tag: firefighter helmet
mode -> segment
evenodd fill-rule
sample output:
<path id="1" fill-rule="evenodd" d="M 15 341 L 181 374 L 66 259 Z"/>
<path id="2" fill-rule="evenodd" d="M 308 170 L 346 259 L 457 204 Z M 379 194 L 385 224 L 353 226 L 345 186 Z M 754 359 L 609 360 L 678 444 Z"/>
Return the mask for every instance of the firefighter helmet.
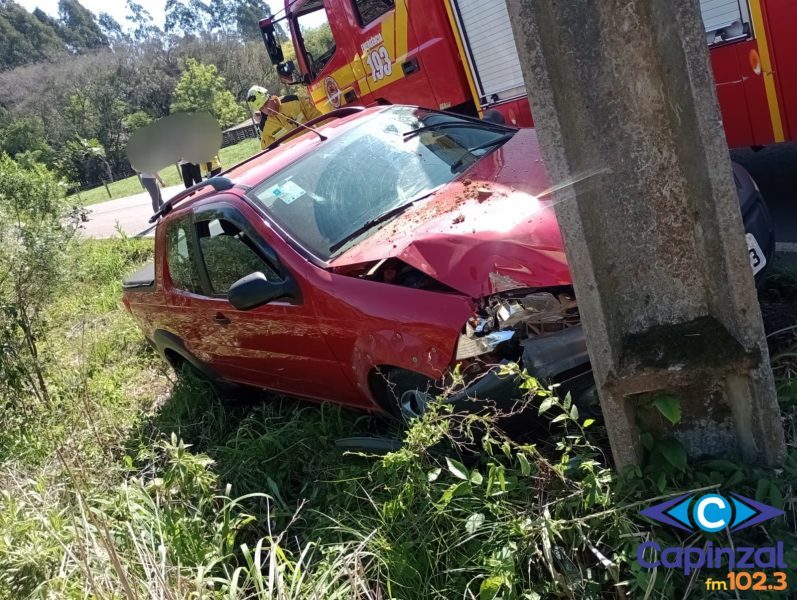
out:
<path id="1" fill-rule="evenodd" d="M 249 107 L 252 112 L 258 111 L 269 99 L 269 94 L 267 89 L 261 86 L 254 85 L 250 88 L 247 95 L 247 102 Z"/>

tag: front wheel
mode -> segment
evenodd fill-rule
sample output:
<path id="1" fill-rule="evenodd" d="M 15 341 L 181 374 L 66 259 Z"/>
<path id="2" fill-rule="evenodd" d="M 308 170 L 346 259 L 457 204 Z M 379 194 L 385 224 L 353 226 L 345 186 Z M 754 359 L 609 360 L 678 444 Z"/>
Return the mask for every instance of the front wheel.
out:
<path id="1" fill-rule="evenodd" d="M 372 376 L 372 387 L 382 408 L 392 417 L 407 421 L 422 416 L 426 411 L 426 407 L 441 391 L 439 386 L 430 378 L 422 374 L 398 368 L 385 368 L 375 370 Z"/>

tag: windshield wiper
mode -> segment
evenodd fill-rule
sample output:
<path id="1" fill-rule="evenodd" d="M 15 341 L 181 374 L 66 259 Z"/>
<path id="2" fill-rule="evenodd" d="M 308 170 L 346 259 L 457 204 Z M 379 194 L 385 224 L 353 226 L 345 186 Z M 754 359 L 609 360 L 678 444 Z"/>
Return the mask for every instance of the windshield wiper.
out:
<path id="1" fill-rule="evenodd" d="M 515 132 L 512 132 L 476 146 L 468 149 L 461 158 L 454 162 L 451 166 L 451 172 L 453 173 L 463 166 L 465 158 L 472 155 L 476 151 L 485 149 L 504 144 L 515 136 Z"/>
<path id="2" fill-rule="evenodd" d="M 466 128 L 487 129 L 499 132 L 515 132 L 515 130 L 500 125 L 487 122 L 469 122 L 465 121 L 459 122 L 447 121 L 422 127 L 408 131 L 403 134 L 405 142 L 425 132 L 443 129 L 458 128 Z"/>
<path id="3" fill-rule="evenodd" d="M 437 192 L 443 186 L 439 186 L 433 190 L 413 199 L 406 203 L 393 208 L 378 216 L 369 220 L 339 241 L 332 245 L 329 250 L 330 255 L 334 255 L 337 251 L 353 240 L 359 237 L 375 227 L 386 222 L 399 215 L 416 203 L 427 198 Z"/>

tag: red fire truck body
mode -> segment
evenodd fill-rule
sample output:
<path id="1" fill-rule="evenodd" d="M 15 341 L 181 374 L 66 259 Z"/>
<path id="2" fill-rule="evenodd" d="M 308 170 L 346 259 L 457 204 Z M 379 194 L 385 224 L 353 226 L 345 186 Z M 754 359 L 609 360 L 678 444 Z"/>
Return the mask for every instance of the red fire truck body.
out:
<path id="1" fill-rule="evenodd" d="M 505 2 L 501 0 L 285 0 L 285 16 L 261 21 L 261 29 L 270 56 L 284 83 L 306 85 L 315 104 L 324 112 L 347 104 L 404 103 L 479 115 L 492 108 L 502 113 L 507 123 L 528 127 L 533 122 Z M 764 145 L 797 139 L 797 3 L 793 0 L 700 0 L 728 142 L 731 147 Z M 325 14 L 334 42 L 321 56 L 312 56 L 305 47 L 302 21 L 317 23 Z M 275 30 L 275 23 L 285 20 L 296 55 L 296 63 L 285 61 Z"/>

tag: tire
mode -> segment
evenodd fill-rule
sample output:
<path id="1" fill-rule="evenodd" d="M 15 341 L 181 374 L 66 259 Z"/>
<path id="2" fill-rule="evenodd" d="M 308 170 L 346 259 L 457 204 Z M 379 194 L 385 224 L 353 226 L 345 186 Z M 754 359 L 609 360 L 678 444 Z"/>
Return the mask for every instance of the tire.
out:
<path id="1" fill-rule="evenodd" d="M 406 421 L 421 416 L 425 411 L 426 404 L 434 398 L 441 391 L 432 379 L 419 373 L 397 368 L 387 368 L 377 369 L 372 373 L 371 382 L 371 387 L 382 408 L 390 417 Z"/>
<path id="2" fill-rule="evenodd" d="M 752 177 L 745 168 L 733 162 L 733 170 L 742 217 L 746 234 L 753 235 L 760 247 L 766 262 L 764 268 L 754 275 L 757 287 L 762 284 L 773 261 L 776 245 L 776 241 L 773 222 L 760 190 Z"/>
<path id="3" fill-rule="evenodd" d="M 166 354 L 167 360 L 174 370 L 178 378 L 183 381 L 197 381 L 207 385 L 223 405 L 233 407 L 249 403 L 259 398 L 259 390 L 254 389 L 230 383 L 213 376 L 209 370 L 197 367 L 192 361 L 172 351 Z"/>

